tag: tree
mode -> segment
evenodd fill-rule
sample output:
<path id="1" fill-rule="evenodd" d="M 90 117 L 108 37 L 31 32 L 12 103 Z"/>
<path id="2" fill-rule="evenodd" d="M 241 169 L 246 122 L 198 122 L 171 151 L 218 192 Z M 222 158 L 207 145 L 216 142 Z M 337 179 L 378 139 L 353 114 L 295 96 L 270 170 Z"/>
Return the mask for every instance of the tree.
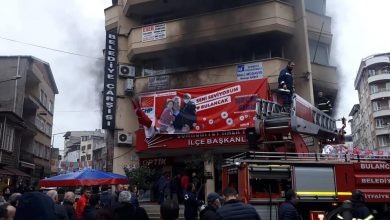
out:
<path id="1" fill-rule="evenodd" d="M 157 174 L 155 170 L 146 166 L 138 166 L 140 167 L 132 168 L 124 168 L 126 174 L 129 179 L 130 186 L 131 185 L 136 185 L 139 189 L 148 190 L 152 188 L 154 183 L 155 182 L 157 178 Z"/>

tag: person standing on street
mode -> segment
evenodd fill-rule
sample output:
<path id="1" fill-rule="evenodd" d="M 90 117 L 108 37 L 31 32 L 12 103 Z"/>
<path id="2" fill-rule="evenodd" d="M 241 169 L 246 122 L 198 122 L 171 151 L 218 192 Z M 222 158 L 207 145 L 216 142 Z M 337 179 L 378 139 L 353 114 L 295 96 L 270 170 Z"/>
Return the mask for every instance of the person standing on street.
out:
<path id="1" fill-rule="evenodd" d="M 114 220 L 130 219 L 143 220 L 149 220 L 149 218 L 145 210 L 141 207 L 137 207 L 131 204 L 131 193 L 128 191 L 123 191 L 119 194 L 118 201 L 120 205 L 114 209 Z"/>
<path id="2" fill-rule="evenodd" d="M 297 195 L 294 190 L 291 189 L 286 192 L 285 197 L 286 200 L 280 205 L 279 210 L 278 216 L 278 220 L 300 220 L 300 217 L 298 211 L 296 207 L 297 201 Z"/>
<path id="3" fill-rule="evenodd" d="M 354 190 L 352 193 L 352 199 L 351 197 L 352 207 L 352 214 L 353 218 L 360 219 L 372 219 L 374 218 L 370 212 L 370 211 L 364 202 L 364 194 L 362 191 L 358 190 Z"/>
<path id="4" fill-rule="evenodd" d="M 216 215 L 216 220 L 244 220 L 242 219 L 249 220 L 261 220 L 260 216 L 258 214 L 253 206 L 246 204 L 243 203 L 236 198 L 238 198 L 238 194 L 236 190 L 233 188 L 229 187 L 224 190 L 223 194 L 224 196 L 225 202 L 223 206 L 217 210 Z"/>
<path id="5" fill-rule="evenodd" d="M 198 208 L 201 204 L 201 203 L 197 198 L 195 193 L 196 193 L 195 183 L 190 183 L 188 186 L 186 191 L 184 195 L 184 205 L 185 207 L 184 212 L 185 220 L 193 220 L 197 219 L 198 215 Z"/>
<path id="6" fill-rule="evenodd" d="M 77 220 L 81 220 L 83 217 L 83 213 L 85 208 L 88 203 L 88 200 L 91 194 L 91 190 L 88 188 L 82 188 L 81 193 L 82 194 L 76 205 L 76 214 Z"/>
<path id="7" fill-rule="evenodd" d="M 212 192 L 207 197 L 207 202 L 208 204 L 205 209 L 200 212 L 200 220 L 213 220 L 216 218 L 216 214 L 217 210 L 221 207 L 221 202 L 223 199 L 218 193 Z"/>
<path id="8" fill-rule="evenodd" d="M 289 61 L 287 67 L 281 70 L 279 76 L 278 80 L 279 86 L 279 90 L 281 94 L 283 101 L 283 105 L 286 109 L 290 109 L 291 107 L 292 100 L 292 96 L 294 92 L 293 72 L 293 68 L 295 67 L 295 63 L 291 61 Z"/>
<path id="9" fill-rule="evenodd" d="M 64 198 L 63 206 L 65 207 L 68 217 L 69 220 L 76 220 L 76 213 L 74 207 L 75 198 L 75 194 L 72 192 L 70 191 L 65 193 Z"/>
<path id="10" fill-rule="evenodd" d="M 88 201 L 88 205 L 86 205 L 84 211 L 82 215 L 82 220 L 95 220 L 95 216 L 100 204 L 100 197 L 98 194 L 94 194 L 90 196 Z"/>
<path id="11" fill-rule="evenodd" d="M 48 196 L 53 200 L 54 204 L 56 219 L 61 220 L 68 220 L 68 216 L 65 207 L 58 204 L 58 192 L 55 190 L 49 190 L 47 193 Z"/>

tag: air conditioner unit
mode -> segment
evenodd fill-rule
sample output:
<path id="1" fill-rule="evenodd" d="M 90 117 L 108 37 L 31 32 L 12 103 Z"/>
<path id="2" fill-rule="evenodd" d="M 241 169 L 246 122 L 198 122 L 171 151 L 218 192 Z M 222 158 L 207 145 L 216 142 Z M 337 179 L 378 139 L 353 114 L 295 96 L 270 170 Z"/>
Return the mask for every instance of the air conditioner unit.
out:
<path id="1" fill-rule="evenodd" d="M 126 65 L 119 65 L 118 70 L 119 76 L 127 78 L 134 78 L 135 76 L 135 68 L 134 66 Z"/>
<path id="2" fill-rule="evenodd" d="M 131 133 L 119 132 L 118 133 L 118 145 L 132 145 L 133 142 L 132 135 Z"/>
<path id="3" fill-rule="evenodd" d="M 134 79 L 126 79 L 125 82 L 125 87 L 124 85 L 125 91 L 126 92 L 133 92 L 134 90 Z"/>

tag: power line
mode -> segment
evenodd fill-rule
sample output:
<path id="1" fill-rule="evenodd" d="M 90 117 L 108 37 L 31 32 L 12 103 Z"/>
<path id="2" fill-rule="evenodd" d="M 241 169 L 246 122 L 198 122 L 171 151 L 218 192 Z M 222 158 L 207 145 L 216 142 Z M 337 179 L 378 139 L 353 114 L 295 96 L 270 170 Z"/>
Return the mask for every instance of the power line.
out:
<path id="1" fill-rule="evenodd" d="M 39 45 L 25 42 L 8 38 L 0 36 L 0 40 L 1 39 L 14 42 L 31 46 L 40 48 L 57 52 L 64 53 L 72 55 L 84 57 L 86 58 L 99 60 L 103 60 L 103 58 L 101 58 L 85 55 L 73 52 L 66 51 L 58 49 L 56 49 Z"/>

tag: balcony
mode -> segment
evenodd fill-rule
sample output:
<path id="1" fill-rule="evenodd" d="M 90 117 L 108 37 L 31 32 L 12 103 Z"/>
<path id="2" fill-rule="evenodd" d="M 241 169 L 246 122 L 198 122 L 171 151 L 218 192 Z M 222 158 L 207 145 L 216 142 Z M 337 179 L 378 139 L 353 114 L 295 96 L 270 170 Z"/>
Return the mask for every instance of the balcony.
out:
<path id="1" fill-rule="evenodd" d="M 388 106 L 382 106 L 380 109 L 376 110 L 374 110 L 373 115 L 374 118 L 388 116 L 390 116 L 390 107 Z"/>
<path id="2" fill-rule="evenodd" d="M 384 88 L 380 89 L 376 92 L 375 93 L 371 93 L 370 98 L 371 102 L 372 100 L 376 100 L 384 98 L 390 98 L 390 89 L 389 89 Z"/>
<path id="3" fill-rule="evenodd" d="M 238 63 L 236 64 L 232 64 L 201 69 L 193 71 L 180 72 L 176 72 L 172 69 L 172 73 L 166 75 L 170 76 L 168 88 L 174 89 L 177 88 L 193 87 L 228 82 L 236 81 L 237 79 L 236 72 Z M 263 67 L 264 77 L 268 77 L 268 82 L 272 90 L 277 88 L 277 82 L 280 70 L 284 68 L 287 64 L 287 60 L 279 58 L 273 58 L 264 60 L 252 61 L 253 62 L 261 62 Z M 136 83 L 135 88 L 137 93 L 148 92 L 148 81 L 149 77 L 140 77 L 134 82 Z M 192 80 L 195 78 L 197 79 L 196 81 Z"/>
<path id="4" fill-rule="evenodd" d="M 390 81 L 390 72 L 385 71 L 383 72 L 378 72 L 374 75 L 369 75 L 367 80 L 369 84 L 375 82 L 386 81 Z"/>
<path id="5" fill-rule="evenodd" d="M 306 11 L 306 16 L 309 38 L 317 40 L 317 39 L 319 39 L 320 32 L 321 34 L 321 42 L 328 44 L 331 44 L 332 40 L 331 25 L 331 17 L 325 16 L 310 12 L 311 11 Z M 322 28 L 322 32 L 321 33 L 321 28 Z"/>
<path id="6" fill-rule="evenodd" d="M 232 39 L 265 33 L 276 32 L 283 33 L 289 35 L 293 32 L 295 25 L 293 7 L 285 3 L 277 1 L 265 2 L 209 13 L 199 15 L 180 19 L 167 21 L 166 23 L 155 24 L 160 26 L 165 34 L 146 39 L 143 35 L 145 30 L 154 30 L 154 25 L 132 29 L 128 39 L 128 58 L 133 61 L 136 58 L 150 58 L 150 54 L 164 51 L 171 48 L 186 47 L 190 45 L 205 44 L 226 39 Z"/>
<path id="7" fill-rule="evenodd" d="M 119 16 L 121 12 L 121 6 L 115 5 L 110 7 L 104 10 L 105 16 L 105 25 L 106 31 L 108 31 L 117 27 L 118 27 Z"/>
<path id="8" fill-rule="evenodd" d="M 374 56 L 376 57 L 372 57 L 365 60 L 365 68 L 370 67 L 368 66 L 372 66 L 376 64 L 386 64 L 390 63 L 390 61 L 389 57 L 385 56 Z"/>
<path id="9" fill-rule="evenodd" d="M 383 135 L 389 135 L 390 133 L 390 127 L 386 126 L 382 128 L 376 128 L 375 131 L 376 136 Z"/>

